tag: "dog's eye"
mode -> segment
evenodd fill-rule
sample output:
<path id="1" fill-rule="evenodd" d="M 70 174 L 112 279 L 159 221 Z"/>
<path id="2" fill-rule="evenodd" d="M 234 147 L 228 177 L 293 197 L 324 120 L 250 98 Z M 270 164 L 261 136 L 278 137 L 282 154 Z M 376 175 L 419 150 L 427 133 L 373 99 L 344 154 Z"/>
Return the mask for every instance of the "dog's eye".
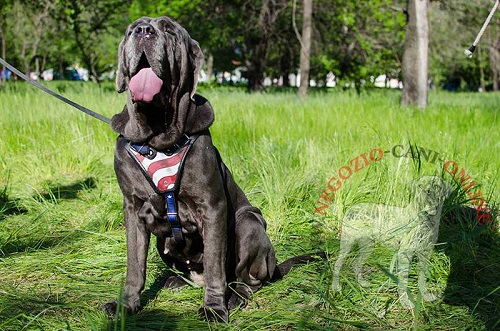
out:
<path id="1" fill-rule="evenodd" d="M 174 30 L 169 26 L 165 26 L 163 30 L 166 34 L 167 33 L 171 35 L 174 35 Z"/>
<path id="2" fill-rule="evenodd" d="M 174 35 L 174 30 L 171 24 L 170 25 L 168 21 L 163 20 L 159 22 L 159 26 L 163 32 L 167 33 L 171 35 Z"/>

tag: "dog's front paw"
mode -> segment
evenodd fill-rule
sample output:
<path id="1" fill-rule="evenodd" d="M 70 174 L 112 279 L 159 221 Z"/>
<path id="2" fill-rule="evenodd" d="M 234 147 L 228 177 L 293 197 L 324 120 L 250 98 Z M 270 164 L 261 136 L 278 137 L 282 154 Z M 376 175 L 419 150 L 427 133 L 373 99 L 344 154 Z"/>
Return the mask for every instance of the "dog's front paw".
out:
<path id="1" fill-rule="evenodd" d="M 130 307 L 122 304 L 121 307 L 116 299 L 108 302 L 100 307 L 100 310 L 106 313 L 108 317 L 113 318 L 118 314 L 120 308 L 121 310 L 122 308 L 122 313 L 126 313 L 129 315 L 133 314 L 138 312 L 139 308 L 139 305 L 133 306 L 135 307 Z"/>
<path id="2" fill-rule="evenodd" d="M 118 304 L 116 300 L 114 300 L 105 304 L 100 307 L 100 310 L 106 313 L 107 316 L 111 318 L 115 317 L 117 312 Z"/>
<path id="3" fill-rule="evenodd" d="M 370 282 L 366 280 L 363 276 L 364 275 L 358 274 L 356 277 L 358 282 L 361 287 L 365 288 L 370 286 Z"/>
<path id="4" fill-rule="evenodd" d="M 210 322 L 223 322 L 227 323 L 228 321 L 228 311 L 226 308 L 220 309 L 216 309 L 205 307 L 203 307 L 198 310 L 198 315 L 203 319 Z"/>
<path id="5" fill-rule="evenodd" d="M 426 291 L 422 291 L 422 296 L 425 302 L 426 301 L 434 301 L 439 297 L 433 293 L 429 291 L 425 290 Z"/>
<path id="6" fill-rule="evenodd" d="M 331 289 L 333 293 L 340 292 L 341 290 L 340 281 L 339 277 L 335 277 L 335 275 L 332 281 L 331 288 Z"/>
<path id="7" fill-rule="evenodd" d="M 243 309 L 247 306 L 249 300 L 237 292 L 233 292 L 229 297 L 228 304 L 228 308 L 229 310 L 236 309 L 236 308 Z"/>
<path id="8" fill-rule="evenodd" d="M 400 294 L 399 299 L 402 306 L 406 309 L 414 309 L 415 305 L 414 304 L 410 299 L 408 295 L 408 293 L 404 292 Z"/>

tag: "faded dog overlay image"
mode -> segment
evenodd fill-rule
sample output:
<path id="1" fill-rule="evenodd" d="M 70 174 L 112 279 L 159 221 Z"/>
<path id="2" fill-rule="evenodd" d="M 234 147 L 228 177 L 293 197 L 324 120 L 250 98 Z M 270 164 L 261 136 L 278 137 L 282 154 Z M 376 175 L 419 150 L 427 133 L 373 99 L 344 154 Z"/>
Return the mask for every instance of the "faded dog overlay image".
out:
<path id="1" fill-rule="evenodd" d="M 418 311 L 423 303 L 439 300 L 450 302 L 451 293 L 456 293 L 456 285 L 446 284 L 436 277 L 436 269 L 451 268 L 451 273 L 464 268 L 464 256 L 472 255 L 471 250 L 463 243 L 486 234 L 495 217 L 495 206 L 487 200 L 488 194 L 482 187 L 480 180 L 474 176 L 459 162 L 447 157 L 447 153 L 416 145 L 403 143 L 394 145 L 390 148 L 375 147 L 347 160 L 336 169 L 319 195 L 314 212 L 322 217 L 326 238 L 334 244 L 329 255 L 331 281 L 330 292 L 336 298 L 350 297 L 354 293 L 360 296 L 355 300 L 362 300 L 369 292 L 384 296 L 386 301 L 381 305 Z"/>
<path id="2" fill-rule="evenodd" d="M 434 295 L 427 291 L 426 282 L 427 263 L 437 239 L 443 203 L 450 192 L 450 186 L 442 179 L 435 176 L 423 176 L 414 181 L 412 191 L 413 199 L 406 207 L 401 207 L 370 203 L 363 203 L 357 204 L 348 209 L 342 220 L 339 254 L 334 266 L 332 286 L 333 291 L 340 291 L 341 287 L 339 276 L 345 261 L 354 246 L 358 245 L 358 256 L 353 264 L 356 279 L 361 286 L 368 286 L 370 281 L 363 276 L 363 265 L 374 249 L 375 243 L 390 245 L 397 250 L 393 258 L 396 262 L 396 274 L 398 278 L 398 289 L 401 305 L 412 309 L 413 304 L 408 298 L 407 288 L 408 276 L 411 261 L 414 256 L 418 259 L 418 285 L 424 299 L 430 301 L 435 299 Z"/>

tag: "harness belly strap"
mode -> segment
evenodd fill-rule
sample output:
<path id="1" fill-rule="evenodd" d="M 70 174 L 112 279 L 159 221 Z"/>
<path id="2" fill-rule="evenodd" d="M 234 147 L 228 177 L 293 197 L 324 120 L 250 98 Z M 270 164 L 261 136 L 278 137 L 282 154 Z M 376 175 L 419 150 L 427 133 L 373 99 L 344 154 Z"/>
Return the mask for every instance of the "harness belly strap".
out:
<path id="1" fill-rule="evenodd" d="M 140 167 L 141 170 L 152 187 L 158 194 L 164 194 L 166 214 L 164 219 L 168 221 L 171 227 L 171 236 L 177 243 L 183 240 L 181 225 L 177 211 L 177 206 L 175 197 L 182 173 L 185 158 L 189 150 L 197 138 L 197 135 L 191 136 L 184 135 L 179 141 L 167 150 L 158 151 L 146 144 L 135 144 L 130 141 L 127 145 L 127 150 Z"/>
<path id="2" fill-rule="evenodd" d="M 181 225 L 178 216 L 176 205 L 175 197 L 174 193 L 166 193 L 165 197 L 167 214 L 167 219 L 171 226 L 171 235 L 177 243 L 183 240 Z"/>

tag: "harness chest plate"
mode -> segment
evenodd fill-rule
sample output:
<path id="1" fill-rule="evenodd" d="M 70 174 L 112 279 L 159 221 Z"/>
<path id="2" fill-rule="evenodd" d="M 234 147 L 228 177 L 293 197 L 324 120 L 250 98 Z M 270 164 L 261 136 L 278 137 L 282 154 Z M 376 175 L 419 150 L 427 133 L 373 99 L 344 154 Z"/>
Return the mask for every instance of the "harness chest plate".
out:
<path id="1" fill-rule="evenodd" d="M 135 144 L 130 141 L 127 145 L 127 150 L 140 167 L 143 173 L 154 190 L 160 194 L 168 192 L 172 192 L 176 190 L 180 181 L 185 158 L 187 154 L 197 137 L 184 135 L 179 141 L 170 148 L 166 150 L 159 151 L 146 144 Z"/>

